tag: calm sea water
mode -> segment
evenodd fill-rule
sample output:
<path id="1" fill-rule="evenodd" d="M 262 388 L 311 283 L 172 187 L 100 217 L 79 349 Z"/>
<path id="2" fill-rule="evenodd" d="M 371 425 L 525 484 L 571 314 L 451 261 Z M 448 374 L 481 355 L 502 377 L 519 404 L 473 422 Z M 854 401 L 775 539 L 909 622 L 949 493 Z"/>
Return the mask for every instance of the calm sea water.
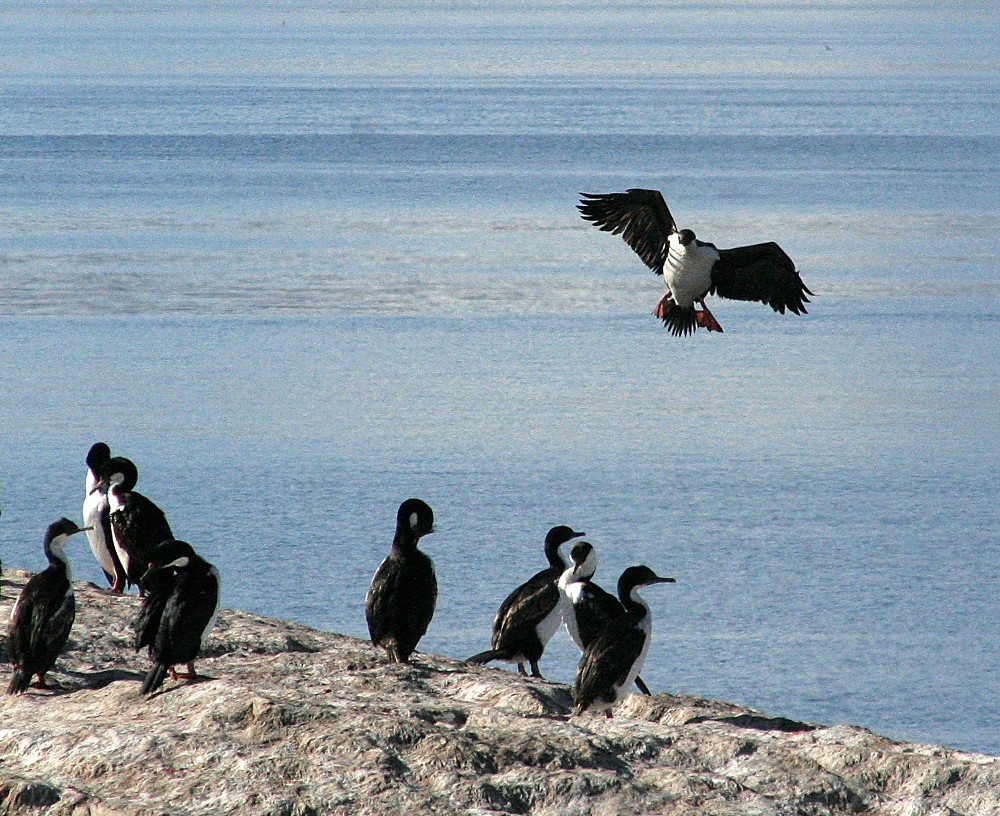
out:
<path id="1" fill-rule="evenodd" d="M 397 503 L 416 494 L 435 507 L 438 530 L 424 541 L 442 585 L 439 608 L 422 648 L 460 658 L 486 647 L 493 612 L 507 591 L 541 566 L 544 531 L 558 522 L 586 530 L 602 559 L 597 578 L 609 588 L 624 565 L 645 562 L 679 582 L 648 591 L 657 633 L 644 675 L 653 688 L 717 696 L 815 722 L 857 722 L 893 736 L 1000 754 L 998 651 L 1000 373 L 1000 67 L 994 55 L 999 15 L 981 4 L 656 4 L 615 9 L 569 0 L 530 10 L 492 4 L 267 4 L 26 5 L 2 12 L 0 83 L 0 555 L 5 565 L 40 568 L 42 531 L 54 517 L 80 514 L 86 448 L 100 438 L 140 465 L 140 489 L 164 507 L 174 528 L 224 571 L 226 604 L 364 637 L 363 593 L 390 540 Z M 680 223 L 723 245 L 779 239 L 818 296 L 809 317 L 778 317 L 762 306 L 715 301 L 726 334 L 675 340 L 649 314 L 661 286 L 620 241 L 586 226 L 573 209 L 579 191 L 659 187 Z M 571 682 L 577 654 L 559 635 L 541 663 L 548 678 Z M 99 578 L 84 542 L 72 549 L 78 576 Z"/>

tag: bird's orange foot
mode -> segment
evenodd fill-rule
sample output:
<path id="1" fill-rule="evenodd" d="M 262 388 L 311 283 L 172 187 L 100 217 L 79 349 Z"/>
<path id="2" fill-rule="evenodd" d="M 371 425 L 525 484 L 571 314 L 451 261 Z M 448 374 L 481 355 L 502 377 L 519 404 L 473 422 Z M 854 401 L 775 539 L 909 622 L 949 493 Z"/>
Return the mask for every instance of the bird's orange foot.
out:
<path id="1" fill-rule="evenodd" d="M 715 331 L 720 333 L 724 330 L 709 310 L 706 308 L 702 310 L 695 310 L 695 317 L 697 324 L 711 332 Z"/>
<path id="2" fill-rule="evenodd" d="M 664 319 L 666 315 L 675 304 L 671 293 L 669 290 L 657 303 L 652 313 L 656 317 L 660 319 Z"/>
<path id="3" fill-rule="evenodd" d="M 193 679 L 197 677 L 196 673 L 194 669 L 193 663 L 189 663 L 186 665 L 187 671 L 182 673 L 177 671 L 171 666 L 168 670 L 169 674 L 172 680 L 185 679 Z"/>

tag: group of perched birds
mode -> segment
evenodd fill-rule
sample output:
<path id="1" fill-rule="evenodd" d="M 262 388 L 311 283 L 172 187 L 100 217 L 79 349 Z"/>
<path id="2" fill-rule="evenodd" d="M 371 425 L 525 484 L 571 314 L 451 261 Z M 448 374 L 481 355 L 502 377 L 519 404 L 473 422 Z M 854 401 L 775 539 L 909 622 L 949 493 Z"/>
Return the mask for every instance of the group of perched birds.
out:
<path id="1" fill-rule="evenodd" d="M 101 441 L 89 449 L 82 525 L 64 517 L 48 525 L 42 545 L 49 565 L 27 581 L 12 609 L 6 645 L 14 667 L 7 692 L 21 695 L 31 684 L 48 689 L 46 678 L 68 640 L 76 615 L 71 568 L 65 549 L 69 537 L 86 532 L 95 559 L 105 573 L 111 594 L 122 594 L 135 585 L 142 601 L 132 629 L 134 650 L 147 649 L 152 663 L 142 685 L 142 695 L 156 693 L 169 673 L 174 679 L 195 677 L 194 662 L 214 624 L 220 602 L 221 578 L 218 570 L 200 557 L 188 543 L 174 538 L 162 510 L 135 489 L 139 472 L 129 459 L 111 456 L 109 446 Z M 643 693 L 650 694 L 639 674 L 651 641 L 650 610 L 636 592 L 641 587 L 675 580 L 658 576 L 646 566 L 628 567 L 619 578 L 617 599 L 593 582 L 598 560 L 592 544 L 576 540 L 566 561 L 559 548 L 585 535 L 561 524 L 547 533 L 543 550 L 549 565 L 512 591 L 500 606 L 494 621 L 491 648 L 467 659 L 472 664 L 497 660 L 517 664 L 520 673 L 541 677 L 538 663 L 549 640 L 563 624 L 582 653 L 573 693 L 578 710 L 610 711 L 634 683 Z M 399 506 L 391 551 L 374 573 L 365 601 L 367 622 L 372 643 L 384 649 L 392 662 L 407 662 L 430 624 L 437 601 L 437 583 L 432 560 L 417 547 L 421 538 L 434 531 L 434 513 L 426 502 L 412 497 Z M 184 664 L 187 671 L 177 672 L 174 667 Z"/>
<path id="2" fill-rule="evenodd" d="M 146 648 L 152 662 L 141 688 L 144 696 L 159 690 L 168 673 L 173 677 L 195 677 L 194 661 L 213 626 L 220 602 L 221 579 L 218 570 L 198 556 L 189 543 L 175 539 L 163 513 L 151 500 L 134 490 L 139 475 L 134 463 L 123 457 L 112 457 L 108 444 L 101 442 L 92 445 L 86 458 L 87 470 L 83 508 L 84 526 L 62 517 L 48 526 L 43 542 L 48 567 L 28 580 L 13 607 L 8 628 L 8 651 L 14 667 L 7 694 L 20 694 L 28 689 L 34 676 L 38 687 L 47 688 L 46 677 L 65 645 L 75 619 L 76 609 L 70 564 L 64 548 L 68 537 L 86 531 L 93 554 L 107 577 L 111 593 L 122 594 L 128 587 L 137 586 L 142 602 L 134 624 L 134 649 Z M 187 670 L 179 674 L 173 667 L 184 664 Z"/>
<path id="3" fill-rule="evenodd" d="M 586 535 L 562 524 L 551 528 L 545 537 L 544 552 L 549 565 L 515 588 L 502 602 L 493 622 L 491 648 L 468 658 L 467 662 L 481 664 L 496 660 L 517 664 L 519 673 L 526 676 L 526 662 L 533 677 L 541 677 L 538 663 L 553 634 L 563 625 L 583 654 L 576 673 L 573 691 L 576 712 L 603 711 L 610 718 L 612 708 L 625 697 L 633 683 L 645 694 L 651 693 L 639 675 L 650 645 L 652 629 L 651 611 L 637 592 L 642 587 L 676 580 L 659 576 L 647 566 L 628 567 L 618 580 L 617 598 L 592 581 L 598 564 L 592 544 L 577 540 L 572 546 L 568 563 L 560 552 L 562 545 Z M 437 582 L 431 559 L 417 547 L 421 537 L 433 532 L 433 510 L 421 499 L 411 498 L 399 505 L 394 539 L 389 553 L 376 570 L 366 597 L 366 616 L 372 644 L 384 648 L 392 662 L 407 662 L 431 622 L 437 600 Z"/>

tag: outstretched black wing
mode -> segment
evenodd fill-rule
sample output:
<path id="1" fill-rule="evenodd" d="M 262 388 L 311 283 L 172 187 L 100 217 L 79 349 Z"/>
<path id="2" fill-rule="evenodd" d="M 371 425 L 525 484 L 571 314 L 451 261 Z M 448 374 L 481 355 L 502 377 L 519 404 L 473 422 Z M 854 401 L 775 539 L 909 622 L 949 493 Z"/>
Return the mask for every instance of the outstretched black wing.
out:
<path id="1" fill-rule="evenodd" d="M 810 302 L 807 295 L 814 295 L 805 285 L 799 275 L 791 258 L 775 242 L 719 250 L 720 259 L 713 268 L 711 292 L 725 298 L 765 303 L 784 315 L 786 308 L 795 314 L 808 313 L 805 304 Z"/>
<path id="2" fill-rule="evenodd" d="M 638 254 L 646 266 L 658 274 L 662 274 L 667 252 L 667 241 L 670 235 L 678 230 L 660 191 L 634 188 L 622 193 L 598 194 L 581 194 L 581 203 L 577 206 L 583 219 L 591 222 L 602 230 L 618 235 Z"/>

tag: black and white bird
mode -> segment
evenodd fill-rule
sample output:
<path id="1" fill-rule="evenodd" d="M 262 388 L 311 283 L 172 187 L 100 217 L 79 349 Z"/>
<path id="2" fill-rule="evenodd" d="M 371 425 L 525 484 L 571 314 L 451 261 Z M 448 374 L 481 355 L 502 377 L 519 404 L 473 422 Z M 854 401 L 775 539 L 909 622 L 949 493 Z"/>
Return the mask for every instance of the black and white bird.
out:
<path id="1" fill-rule="evenodd" d="M 547 644 L 562 622 L 566 600 L 556 584 L 566 568 L 566 562 L 559 550 L 560 545 L 586 534 L 560 524 L 550 529 L 546 536 L 544 550 L 549 565 L 512 591 L 501 604 L 494 620 L 490 649 L 468 658 L 468 662 L 481 664 L 496 660 L 517 664 L 519 673 L 525 675 L 524 663 L 529 663 L 532 677 L 541 677 L 538 663 Z"/>
<path id="2" fill-rule="evenodd" d="M 138 648 L 148 644 L 153 664 L 143 682 L 142 695 L 150 695 L 160 688 L 169 672 L 172 679 L 196 677 L 194 663 L 215 623 L 221 596 L 221 575 L 215 567 L 197 555 L 189 542 L 170 540 L 162 543 L 151 552 L 147 571 L 140 580 L 152 589 L 151 596 L 159 587 L 170 586 L 158 615 L 149 615 L 145 630 L 136 632 Z M 173 571 L 172 583 L 156 573 Z M 186 673 L 177 673 L 173 666 L 186 664 Z"/>
<path id="3" fill-rule="evenodd" d="M 113 543 L 124 573 L 121 581 L 112 586 L 112 592 L 124 591 L 125 585 L 140 585 L 140 595 L 145 595 L 139 581 L 145 572 L 153 550 L 165 541 L 173 540 L 174 536 L 163 512 L 151 500 L 134 490 L 138 477 L 137 467 L 129 459 L 122 457 L 113 457 L 103 466 L 99 488 L 107 493 Z"/>
<path id="4" fill-rule="evenodd" d="M 374 645 L 385 649 L 391 662 L 407 662 L 429 625 L 435 609 L 437 596 L 437 583 L 432 560 L 417 547 L 421 537 L 433 532 L 434 517 L 432 509 L 420 499 L 412 498 L 404 501 L 398 509 L 395 534 L 388 556 L 381 562 L 373 576 L 365 599 L 366 617 L 371 640 Z"/>
<path id="5" fill-rule="evenodd" d="M 101 471 L 111 458 L 110 446 L 103 442 L 97 442 L 90 448 L 86 457 L 87 472 L 85 483 L 85 493 L 82 509 L 84 524 L 90 528 L 87 535 L 93 555 L 106 576 L 110 588 L 119 587 L 115 592 L 120 592 L 125 580 L 125 574 L 113 542 L 110 519 L 110 510 L 107 491 L 101 489 Z"/>
<path id="6" fill-rule="evenodd" d="M 611 621 L 625 614 L 625 608 L 617 598 L 592 581 L 597 567 L 596 553 L 591 543 L 582 541 L 574 544 L 570 551 L 570 563 L 560 578 L 558 586 L 565 594 L 569 604 L 564 616 L 565 626 L 572 640 L 582 652 L 596 639 Z M 643 694 L 649 695 L 650 691 L 642 679 L 637 675 L 634 682 Z"/>
<path id="7" fill-rule="evenodd" d="M 647 566 L 633 566 L 626 569 L 620 577 L 617 586 L 619 598 L 625 609 L 625 614 L 611 621 L 585 651 L 577 670 L 573 692 L 576 713 L 587 711 L 604 711 L 607 717 L 611 718 L 611 709 L 622 700 L 640 672 L 649 648 L 652 632 L 652 621 L 649 608 L 636 591 L 640 588 L 659 583 L 673 583 L 676 579 L 659 577 Z"/>
<path id="8" fill-rule="evenodd" d="M 44 538 L 44 550 L 49 565 L 27 581 L 12 609 L 8 629 L 8 650 L 15 669 L 6 692 L 11 695 L 20 694 L 27 690 L 33 676 L 37 676 L 36 687 L 48 688 L 44 675 L 51 669 L 66 643 L 75 619 L 75 599 L 72 587 L 72 572 L 64 548 L 68 537 L 87 529 L 66 518 L 62 518 L 49 525 Z"/>
<path id="9" fill-rule="evenodd" d="M 777 243 L 770 242 L 725 249 L 697 239 L 691 229 L 678 230 L 660 191 L 632 188 L 623 193 L 583 194 L 578 208 L 583 218 L 604 231 L 619 234 L 653 272 L 663 276 L 667 291 L 652 311 L 675 336 L 691 334 L 698 326 L 721 333 L 723 329 L 704 303 L 709 293 L 725 298 L 765 303 L 779 313 L 807 314 L 806 304 L 813 293 L 805 286 L 792 260 Z"/>

